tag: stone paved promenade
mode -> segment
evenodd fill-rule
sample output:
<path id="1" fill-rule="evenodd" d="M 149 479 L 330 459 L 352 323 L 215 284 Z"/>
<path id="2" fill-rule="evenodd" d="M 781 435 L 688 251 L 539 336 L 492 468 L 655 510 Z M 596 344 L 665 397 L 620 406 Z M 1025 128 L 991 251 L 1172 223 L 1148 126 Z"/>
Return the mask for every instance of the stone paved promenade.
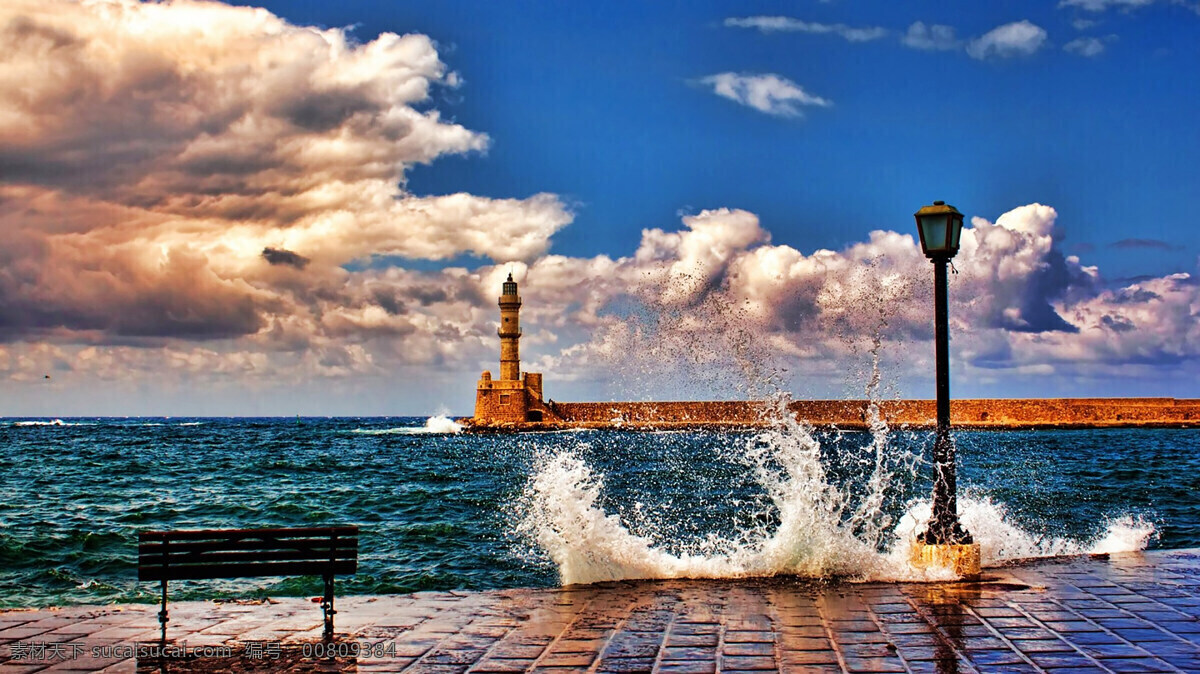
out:
<path id="1" fill-rule="evenodd" d="M 1171 551 L 1097 558 L 1057 559 L 987 571 L 985 582 L 950 584 L 866 584 L 820 583 L 790 579 L 637 582 L 548 590 L 519 590 L 473 593 L 424 593 L 412 596 L 340 598 L 337 626 L 342 639 L 395 643 L 394 656 L 358 658 L 357 671 L 456 672 L 736 672 L 1200 672 L 1200 551 Z M 129 644 L 157 638 L 154 606 L 89 607 L 0 612 L 0 673 L 74 670 L 135 671 L 135 659 L 93 658 L 91 647 Z M 170 637 L 191 647 L 216 644 L 308 644 L 320 637 L 320 611 L 315 604 L 297 598 L 266 604 L 179 603 L 171 605 Z M 280 669 L 267 658 L 256 671 Z"/>

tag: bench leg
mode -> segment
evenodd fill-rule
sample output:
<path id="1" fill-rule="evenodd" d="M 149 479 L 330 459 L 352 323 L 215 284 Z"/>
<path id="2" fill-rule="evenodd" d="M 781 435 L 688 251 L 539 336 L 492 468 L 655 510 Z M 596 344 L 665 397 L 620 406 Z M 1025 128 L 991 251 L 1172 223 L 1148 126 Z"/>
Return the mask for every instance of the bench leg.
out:
<path id="1" fill-rule="evenodd" d="M 334 635 L 334 615 L 336 612 L 334 609 L 334 577 L 332 574 L 324 576 L 324 596 L 321 604 L 324 614 L 324 640 L 329 641 L 333 639 Z"/>
<path id="2" fill-rule="evenodd" d="M 161 608 L 158 614 L 158 618 L 161 628 L 161 645 L 165 650 L 166 640 L 167 640 L 166 633 L 168 619 L 167 602 L 168 595 L 167 588 L 168 583 L 166 579 L 161 580 Z"/>

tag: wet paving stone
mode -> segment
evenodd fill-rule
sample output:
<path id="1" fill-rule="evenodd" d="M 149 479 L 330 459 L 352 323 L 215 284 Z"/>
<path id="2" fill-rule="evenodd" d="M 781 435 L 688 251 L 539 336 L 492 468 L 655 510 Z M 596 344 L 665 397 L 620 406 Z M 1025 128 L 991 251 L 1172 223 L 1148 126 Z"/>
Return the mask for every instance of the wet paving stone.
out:
<path id="1" fill-rule="evenodd" d="M 723 648 L 722 653 L 727 656 L 754 656 L 773 657 L 775 651 L 775 647 L 773 643 L 749 642 L 745 643 L 727 643 Z"/>
<path id="2" fill-rule="evenodd" d="M 585 669 L 597 658 L 598 654 L 594 653 L 552 653 L 545 656 L 538 662 L 539 666 L 548 667 L 571 667 Z"/>
<path id="3" fill-rule="evenodd" d="M 835 620 L 831 622 L 832 628 L 837 632 L 845 633 L 854 632 L 878 632 L 879 628 L 877 624 L 869 620 Z"/>
<path id="4" fill-rule="evenodd" d="M 1019 628 L 1008 628 L 1002 627 L 997 630 L 1005 639 L 1014 640 L 1055 639 L 1055 633 L 1047 629 L 1041 627 Z"/>
<path id="5" fill-rule="evenodd" d="M 716 665 L 715 661 L 664 661 L 658 666 L 657 671 L 663 674 L 715 674 L 716 670 Z"/>
<path id="6" fill-rule="evenodd" d="M 1151 659 L 1110 659 L 1099 661 L 1106 668 L 1118 673 L 1131 672 L 1175 672 L 1175 668 L 1165 662 Z"/>
<path id="7" fill-rule="evenodd" d="M 721 667 L 722 671 L 732 670 L 743 671 L 753 671 L 776 670 L 778 665 L 773 657 L 765 656 L 724 656 L 721 661 Z"/>
<path id="8" fill-rule="evenodd" d="M 509 658 L 490 658 L 475 666 L 470 671 L 483 672 L 525 672 L 530 670 L 534 664 L 534 660 L 529 659 Z"/>
<path id="9" fill-rule="evenodd" d="M 765 643 L 770 644 L 774 642 L 775 636 L 773 632 L 769 631 L 731 631 L 725 633 L 724 641 L 727 643 Z"/>
<path id="10" fill-rule="evenodd" d="M 839 661 L 837 654 L 832 651 L 804 651 L 800 652 L 783 652 L 779 658 L 779 662 L 789 668 L 816 665 L 822 666 L 829 665 L 837 665 Z"/>
<path id="11" fill-rule="evenodd" d="M 892 624 L 887 624 L 887 631 L 891 634 L 895 635 L 900 634 L 931 634 L 934 630 L 930 624 L 923 622 L 921 623 L 914 623 Z"/>
<path id="12" fill-rule="evenodd" d="M 831 642 L 826 638 L 816 638 L 794 637 L 784 636 L 779 643 L 780 650 L 796 651 L 830 650 L 832 647 Z"/>
<path id="13" fill-rule="evenodd" d="M 635 641 L 627 639 L 621 640 L 614 639 L 603 651 L 605 657 L 612 658 L 653 658 L 660 650 L 661 644 L 658 639 Z"/>
<path id="14" fill-rule="evenodd" d="M 849 672 L 880 673 L 905 672 L 906 668 L 901 660 L 897 659 L 871 658 L 861 658 L 847 657 L 845 660 L 845 670 Z"/>
<path id="15" fill-rule="evenodd" d="M 599 672 L 630 673 L 653 672 L 655 662 L 653 659 L 625 658 L 615 658 L 611 659 L 605 659 L 600 661 L 595 671 Z"/>
<path id="16" fill-rule="evenodd" d="M 565 639 L 560 639 L 551 646 L 551 653 L 593 653 L 597 652 L 606 645 L 606 640 L 602 639 L 583 640 Z"/>
<path id="17" fill-rule="evenodd" d="M 719 633 L 722 627 L 720 623 L 687 623 L 679 622 L 671 630 L 672 634 L 677 635 L 713 635 Z"/>
<path id="18" fill-rule="evenodd" d="M 1024 664 L 1029 660 L 1020 654 L 1011 650 L 1003 649 L 994 650 L 972 651 L 968 653 L 968 657 L 973 663 L 983 666 Z"/>
<path id="19" fill-rule="evenodd" d="M 825 627 L 819 623 L 815 625 L 789 625 L 785 623 L 780 625 L 779 632 L 787 638 L 808 639 L 825 638 L 827 633 Z"/>
<path id="20" fill-rule="evenodd" d="M 715 661 L 716 657 L 716 649 L 693 647 L 668 647 L 662 649 L 660 657 L 664 661 Z"/>
<path id="21" fill-rule="evenodd" d="M 940 644 L 937 638 L 931 634 L 927 635 L 895 635 L 889 643 L 893 644 L 897 647 L 911 649 L 932 648 Z"/>
<path id="22" fill-rule="evenodd" d="M 1015 640 L 1011 642 L 1016 649 L 1021 652 L 1026 654 L 1037 653 L 1074 652 L 1076 650 L 1074 646 L 1060 639 L 1034 639 L 1032 640 Z"/>
<path id="23" fill-rule="evenodd" d="M 970 625 L 957 626 L 954 633 L 960 637 L 973 637 L 977 638 L 986 637 L 993 637 L 996 632 L 996 628 L 982 624 Z"/>
<path id="24" fill-rule="evenodd" d="M 538 645 L 508 644 L 499 644 L 491 650 L 489 654 L 490 658 L 505 659 L 535 659 L 542 654 L 545 649 L 544 646 Z"/>
<path id="25" fill-rule="evenodd" d="M 844 657 L 849 658 L 863 659 L 880 658 L 887 658 L 896 654 L 897 650 L 894 646 L 879 644 L 854 644 L 842 647 L 840 651 Z"/>

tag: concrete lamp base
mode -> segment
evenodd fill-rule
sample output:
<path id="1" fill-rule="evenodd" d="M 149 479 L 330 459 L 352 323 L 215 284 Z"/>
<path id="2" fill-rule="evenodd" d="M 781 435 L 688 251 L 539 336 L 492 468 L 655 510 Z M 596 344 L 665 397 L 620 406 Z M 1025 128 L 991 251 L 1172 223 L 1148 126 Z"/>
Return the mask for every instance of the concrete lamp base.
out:
<path id="1" fill-rule="evenodd" d="M 965 580 L 977 580 L 981 574 L 981 558 L 980 545 L 976 543 L 951 545 L 928 545 L 917 542 L 913 545 L 912 558 L 912 565 L 918 568 L 944 568 L 952 570 Z"/>

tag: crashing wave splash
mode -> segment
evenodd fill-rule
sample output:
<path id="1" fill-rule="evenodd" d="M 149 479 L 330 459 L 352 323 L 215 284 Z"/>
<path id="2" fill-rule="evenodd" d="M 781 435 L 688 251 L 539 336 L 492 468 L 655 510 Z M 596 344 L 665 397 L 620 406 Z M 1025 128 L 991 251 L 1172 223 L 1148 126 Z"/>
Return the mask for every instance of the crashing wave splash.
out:
<path id="1" fill-rule="evenodd" d="M 459 433 L 463 427 L 452 419 L 445 415 L 437 415 L 427 419 L 425 425 L 420 427 L 401 427 L 381 429 L 353 429 L 353 433 L 368 435 L 390 435 L 394 434 L 409 435 L 438 434 L 452 434 Z"/>
<path id="2" fill-rule="evenodd" d="M 875 462 L 865 483 L 866 497 L 851 499 L 848 490 L 832 484 L 820 459 L 820 444 L 807 426 L 785 421 L 777 428 L 760 434 L 747 443 L 744 462 L 767 493 L 778 514 L 778 524 L 740 533 L 735 539 L 712 536 L 683 552 L 671 552 L 655 541 L 659 532 L 634 533 L 618 515 L 606 513 L 600 505 L 605 479 L 569 448 L 543 458 L 527 485 L 520 529 L 556 564 L 564 585 L 628 579 L 717 578 L 786 575 L 813 577 L 843 577 L 860 581 L 941 580 L 954 577 L 950 570 L 915 568 L 908 562 L 916 534 L 923 530 L 932 510 L 929 501 L 917 501 L 894 523 L 883 506 L 901 470 L 911 470 L 911 456 L 899 455 L 887 445 L 887 427 L 876 419 L 869 449 Z M 1082 541 L 1034 536 L 1011 523 L 1003 506 L 985 499 L 959 498 L 962 523 L 981 545 L 983 566 L 993 566 L 1006 560 L 1086 553 L 1111 553 L 1144 549 L 1156 531 L 1150 522 L 1129 517 L 1107 522 L 1107 530 L 1094 541 Z"/>

